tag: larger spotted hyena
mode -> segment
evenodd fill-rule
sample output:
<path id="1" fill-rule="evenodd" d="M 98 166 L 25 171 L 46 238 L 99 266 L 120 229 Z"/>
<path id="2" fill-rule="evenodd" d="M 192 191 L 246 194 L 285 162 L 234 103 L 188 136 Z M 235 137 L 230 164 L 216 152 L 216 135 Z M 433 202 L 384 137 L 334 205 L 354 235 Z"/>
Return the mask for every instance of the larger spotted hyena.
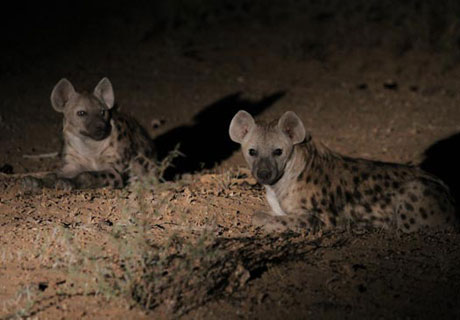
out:
<path id="1" fill-rule="evenodd" d="M 256 213 L 252 221 L 268 230 L 305 229 L 329 228 L 341 224 L 352 222 L 357 225 L 387 228 L 395 226 L 404 231 L 411 232 L 425 226 L 440 226 L 457 223 L 454 204 L 448 189 L 442 181 L 416 167 L 344 157 L 315 142 L 306 131 L 302 122 L 294 112 L 286 112 L 279 120 L 268 124 L 256 123 L 250 114 L 240 110 L 231 121 L 229 132 L 232 140 L 242 145 L 242 151 L 254 177 L 265 187 L 268 202 L 272 210 L 270 214 Z"/>
<path id="2" fill-rule="evenodd" d="M 30 177 L 26 177 L 23 183 L 26 189 L 41 187 L 53 187 L 69 189 L 78 188 L 94 188 L 108 186 L 115 188 L 121 188 L 133 177 L 139 178 L 155 171 L 154 152 L 154 146 L 147 133 L 134 119 L 113 110 L 114 102 L 114 93 L 111 83 L 107 78 L 103 78 L 97 85 L 92 93 L 78 93 L 67 79 L 61 79 L 54 88 L 51 95 L 52 107 L 58 112 L 63 113 L 63 137 L 64 143 L 62 153 L 63 165 L 57 173 L 50 174 L 41 179 Z"/>

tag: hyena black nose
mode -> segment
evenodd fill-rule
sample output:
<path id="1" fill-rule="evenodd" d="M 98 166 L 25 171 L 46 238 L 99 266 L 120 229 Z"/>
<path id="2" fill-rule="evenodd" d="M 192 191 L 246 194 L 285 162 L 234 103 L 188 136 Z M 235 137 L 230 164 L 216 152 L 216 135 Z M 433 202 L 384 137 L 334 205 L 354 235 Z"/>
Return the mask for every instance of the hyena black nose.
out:
<path id="1" fill-rule="evenodd" d="M 96 131 L 102 132 L 106 132 L 108 128 L 107 125 L 103 124 L 98 125 L 96 127 Z"/>
<path id="2" fill-rule="evenodd" d="M 100 123 L 93 123 L 89 132 L 90 132 L 90 137 L 91 137 L 96 140 L 101 140 L 105 138 L 110 134 L 111 128 L 107 123 L 103 123 L 99 122 Z"/>
<path id="3" fill-rule="evenodd" d="M 257 173 L 258 178 L 262 181 L 266 181 L 269 180 L 271 176 L 271 172 L 268 170 L 261 170 L 257 171 Z"/>
<path id="4" fill-rule="evenodd" d="M 110 129 L 110 124 L 105 122 L 100 122 L 95 125 L 95 130 L 102 133 L 107 133 Z"/>

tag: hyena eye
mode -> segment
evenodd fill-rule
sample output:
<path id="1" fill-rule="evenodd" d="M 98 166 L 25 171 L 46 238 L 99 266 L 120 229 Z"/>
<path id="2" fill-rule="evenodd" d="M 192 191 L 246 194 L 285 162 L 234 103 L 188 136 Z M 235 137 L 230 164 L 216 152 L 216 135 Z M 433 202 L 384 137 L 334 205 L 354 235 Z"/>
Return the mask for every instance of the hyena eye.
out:
<path id="1" fill-rule="evenodd" d="M 105 109 L 102 109 L 100 113 L 102 117 L 103 115 L 104 117 L 106 110 Z"/>
<path id="2" fill-rule="evenodd" d="M 81 117 L 88 115 L 87 114 L 87 112 L 82 110 L 78 111 L 77 110 L 77 115 Z"/>
<path id="3" fill-rule="evenodd" d="M 249 148 L 249 152 L 248 152 L 250 156 L 254 156 L 253 157 L 257 155 L 257 151 L 256 150 L 251 148 L 250 150 Z"/>
<path id="4" fill-rule="evenodd" d="M 274 150 L 273 153 L 274 156 L 278 156 L 282 155 L 282 151 L 283 153 L 282 149 L 278 148 Z"/>

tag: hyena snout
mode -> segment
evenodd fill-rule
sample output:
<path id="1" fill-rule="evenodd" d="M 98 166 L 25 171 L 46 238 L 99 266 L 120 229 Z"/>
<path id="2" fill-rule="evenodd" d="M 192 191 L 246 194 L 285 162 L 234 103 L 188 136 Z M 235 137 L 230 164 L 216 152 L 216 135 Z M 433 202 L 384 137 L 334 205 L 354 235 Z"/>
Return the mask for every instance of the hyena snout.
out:
<path id="1" fill-rule="evenodd" d="M 259 183 L 266 185 L 271 185 L 275 183 L 279 178 L 279 173 L 275 164 L 271 163 L 272 162 L 268 159 L 262 159 L 257 163 L 256 163 L 253 169 L 253 174 L 256 178 Z"/>
<path id="2" fill-rule="evenodd" d="M 265 181 L 269 180 L 271 176 L 271 172 L 268 170 L 259 170 L 258 172 L 257 170 L 257 175 L 260 180 L 265 180 Z"/>
<path id="3" fill-rule="evenodd" d="M 87 128 L 88 135 L 93 139 L 98 141 L 104 139 L 109 136 L 109 135 L 111 131 L 111 126 L 109 122 L 105 121 L 97 120 L 99 121 L 94 121 L 90 123 L 89 124 Z"/>

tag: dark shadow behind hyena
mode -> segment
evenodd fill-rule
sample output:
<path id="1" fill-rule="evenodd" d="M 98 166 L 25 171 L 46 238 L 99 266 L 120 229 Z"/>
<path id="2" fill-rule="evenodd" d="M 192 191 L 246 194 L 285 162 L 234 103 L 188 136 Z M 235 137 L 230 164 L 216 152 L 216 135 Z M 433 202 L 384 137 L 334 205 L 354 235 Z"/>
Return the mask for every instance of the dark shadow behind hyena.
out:
<path id="1" fill-rule="evenodd" d="M 54 88 L 51 95 L 51 102 L 54 109 L 58 112 L 63 113 L 63 148 L 61 154 L 63 163 L 61 168 L 55 173 L 51 173 L 42 178 L 37 178 L 29 176 L 23 179 L 23 187 L 25 191 L 32 191 L 43 187 L 63 189 L 79 189 L 105 187 L 122 188 L 132 179 L 141 178 L 151 175 L 156 175 L 155 149 L 152 141 L 146 131 L 133 118 L 118 112 L 113 108 L 115 100 L 112 85 L 108 78 L 103 78 L 97 85 L 92 93 L 78 93 L 67 79 L 61 79 Z"/>

